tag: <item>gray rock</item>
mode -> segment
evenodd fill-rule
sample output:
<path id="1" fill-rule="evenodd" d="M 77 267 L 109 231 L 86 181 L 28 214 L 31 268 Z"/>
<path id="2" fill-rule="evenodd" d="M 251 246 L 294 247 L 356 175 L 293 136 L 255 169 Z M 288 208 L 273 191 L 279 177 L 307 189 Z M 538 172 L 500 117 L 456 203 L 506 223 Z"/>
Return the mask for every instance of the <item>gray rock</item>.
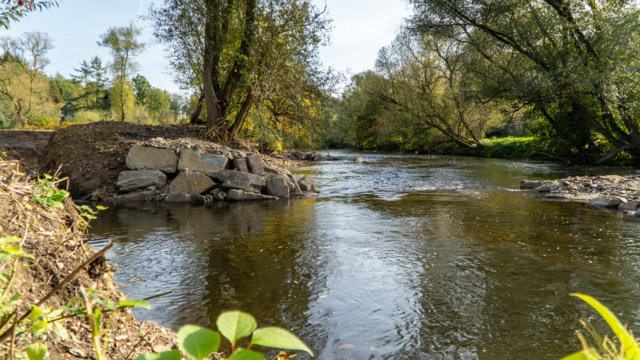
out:
<path id="1" fill-rule="evenodd" d="M 310 178 L 306 177 L 305 177 L 298 181 L 299 186 L 302 191 L 316 191 L 316 185 L 314 180 Z"/>
<path id="2" fill-rule="evenodd" d="M 231 170 L 222 170 L 213 176 L 213 178 L 220 182 L 222 187 L 226 189 L 232 189 L 243 190 L 251 192 L 260 192 L 265 185 L 265 179 L 258 175 Z"/>
<path id="3" fill-rule="evenodd" d="M 157 170 L 172 174 L 176 172 L 178 160 L 177 156 L 174 150 L 168 149 L 162 149 L 137 145 L 133 145 L 130 149 L 126 157 L 126 167 L 133 170 Z"/>
<path id="4" fill-rule="evenodd" d="M 233 165 L 233 169 L 238 171 L 247 173 L 249 172 L 247 164 L 246 158 L 234 158 L 232 163 Z"/>
<path id="5" fill-rule="evenodd" d="M 520 185 L 520 189 L 525 190 L 532 190 L 543 185 L 545 183 L 542 181 L 537 181 L 525 180 L 521 180 Z"/>
<path id="6" fill-rule="evenodd" d="M 166 196 L 165 200 L 166 202 L 179 203 L 191 202 L 191 194 L 180 192 L 174 192 L 176 193 L 171 193 Z"/>
<path id="7" fill-rule="evenodd" d="M 144 202 L 153 200 L 154 192 L 152 191 L 142 191 L 144 192 L 139 192 L 124 194 L 117 195 L 112 198 L 116 203 L 135 202 Z"/>
<path id="8" fill-rule="evenodd" d="M 260 194 L 256 193 L 248 192 L 241 190 L 232 189 L 227 192 L 227 200 L 229 201 L 236 202 L 253 201 L 274 200 L 278 198 L 274 196 Z"/>
<path id="9" fill-rule="evenodd" d="M 564 188 L 564 184 L 555 182 L 557 183 L 552 183 L 548 185 L 543 186 L 536 188 L 536 191 L 543 193 L 545 193 L 557 191 L 563 188 Z"/>
<path id="10" fill-rule="evenodd" d="M 260 155 L 256 154 L 249 154 L 246 158 L 247 163 L 249 171 L 254 174 L 261 175 L 265 174 L 264 173 L 264 169 Z"/>
<path id="11" fill-rule="evenodd" d="M 201 153 L 191 150 L 181 150 L 177 169 L 181 171 L 189 169 L 190 170 L 211 176 L 221 170 L 225 169 L 228 161 L 227 157 L 220 155 L 216 155 Z"/>
<path id="12" fill-rule="evenodd" d="M 285 198 L 289 197 L 289 186 L 285 177 L 281 175 L 272 175 L 267 179 L 266 184 L 267 194 L 281 198 Z"/>
<path id="13" fill-rule="evenodd" d="M 597 197 L 590 200 L 589 203 L 592 206 L 602 208 L 616 208 L 623 202 L 618 198 Z"/>
<path id="14" fill-rule="evenodd" d="M 200 195 L 212 189 L 215 185 L 212 179 L 202 173 L 186 170 L 180 172 L 176 178 L 170 183 L 170 193 L 185 193 L 193 195 Z"/>
<path id="15" fill-rule="evenodd" d="M 240 150 L 236 149 L 235 149 L 230 152 L 231 157 L 236 158 L 244 158 L 247 156 L 246 153 Z"/>
<path id="16" fill-rule="evenodd" d="M 619 205 L 618 210 L 622 212 L 634 212 L 640 208 L 640 201 L 632 200 L 634 201 L 629 201 L 621 204 Z"/>
<path id="17" fill-rule="evenodd" d="M 134 170 L 132 171 L 123 171 L 119 173 L 116 186 L 120 191 L 129 192 L 146 188 L 151 186 L 155 186 L 159 188 L 165 185 L 167 181 L 167 176 L 162 171 L 154 170 Z"/>
<path id="18" fill-rule="evenodd" d="M 303 193 L 297 181 L 296 181 L 294 176 L 290 174 L 291 175 L 286 176 L 287 184 L 289 188 L 289 194 L 292 195 L 303 195 Z"/>

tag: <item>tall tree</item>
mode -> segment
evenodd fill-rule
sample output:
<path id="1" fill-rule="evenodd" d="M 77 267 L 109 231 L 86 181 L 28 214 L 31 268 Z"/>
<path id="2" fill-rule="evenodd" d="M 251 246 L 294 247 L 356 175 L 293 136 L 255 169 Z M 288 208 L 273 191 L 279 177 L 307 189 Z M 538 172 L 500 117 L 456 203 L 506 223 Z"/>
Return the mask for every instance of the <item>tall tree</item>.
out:
<path id="1" fill-rule="evenodd" d="M 163 8 L 151 10 L 151 18 L 154 22 L 156 37 L 167 44 L 171 50 L 170 56 L 177 78 L 182 79 L 185 85 L 200 94 L 206 105 L 207 123 L 210 130 L 224 140 L 229 140 L 237 134 L 256 101 L 260 101 L 259 92 L 274 79 L 269 77 L 269 71 L 276 71 L 277 60 L 285 58 L 302 65 L 304 71 L 313 72 L 316 65 L 317 46 L 324 38 L 327 22 L 316 9 L 305 1 L 295 0 L 194 0 L 188 1 L 166 0 Z"/>
<path id="2" fill-rule="evenodd" d="M 577 155 L 594 147 L 594 132 L 604 137 L 615 151 L 627 149 L 640 156 L 640 80 L 640 64 L 635 60 L 640 52 L 640 44 L 636 40 L 640 35 L 640 11 L 636 1 L 546 0 L 533 1 L 503 0 L 490 1 L 474 0 L 412 0 L 416 14 L 412 22 L 412 28 L 418 32 L 438 33 L 474 50 L 484 61 L 488 98 L 498 96 L 516 99 L 524 104 L 533 106 L 551 125 L 559 138 L 571 140 L 573 152 Z"/>
<path id="3" fill-rule="evenodd" d="M 109 28 L 107 32 L 101 36 L 101 40 L 97 43 L 101 46 L 108 47 L 112 54 L 113 60 L 110 65 L 112 71 L 114 75 L 114 82 L 113 87 L 122 92 L 117 96 L 121 99 L 126 99 L 128 95 L 123 92 L 131 86 L 129 77 L 136 69 L 137 65 L 133 58 L 141 53 L 145 45 L 138 39 L 142 31 L 131 23 L 130 26 Z M 115 110 L 119 113 L 115 116 L 121 121 L 125 121 L 131 118 L 127 114 L 125 107 L 126 101 L 118 101 L 119 106 Z"/>

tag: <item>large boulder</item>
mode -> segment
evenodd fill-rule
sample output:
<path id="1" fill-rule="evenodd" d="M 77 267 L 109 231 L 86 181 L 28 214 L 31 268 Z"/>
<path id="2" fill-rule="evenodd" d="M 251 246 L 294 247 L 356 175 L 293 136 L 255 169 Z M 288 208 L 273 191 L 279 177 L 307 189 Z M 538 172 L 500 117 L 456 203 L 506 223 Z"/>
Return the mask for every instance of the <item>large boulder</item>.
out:
<path id="1" fill-rule="evenodd" d="M 249 170 L 252 174 L 263 175 L 264 173 L 264 167 L 260 155 L 256 154 L 250 154 L 246 156 L 247 165 Z"/>
<path id="2" fill-rule="evenodd" d="M 133 170 L 158 170 L 170 174 L 176 173 L 178 159 L 174 150 L 135 145 L 136 146 L 131 147 L 126 157 L 126 167 Z"/>
<path id="3" fill-rule="evenodd" d="M 182 193 L 194 195 L 200 195 L 210 190 L 215 187 L 214 181 L 206 175 L 194 171 L 186 170 L 180 172 L 176 178 L 170 183 L 170 193 Z"/>
<path id="4" fill-rule="evenodd" d="M 258 175 L 231 170 L 223 170 L 212 176 L 221 184 L 221 186 L 226 189 L 232 189 L 243 190 L 251 192 L 261 192 L 261 190 L 265 185 L 265 179 Z"/>
<path id="5" fill-rule="evenodd" d="M 266 180 L 266 184 L 267 194 L 281 198 L 285 198 L 289 197 L 289 187 L 287 183 L 287 179 L 281 175 L 272 175 Z"/>
<path id="6" fill-rule="evenodd" d="M 270 200 L 274 200 L 278 198 L 274 196 L 260 194 L 241 190 L 231 189 L 227 193 L 227 200 L 233 202 L 257 201 Z"/>
<path id="7" fill-rule="evenodd" d="M 640 201 L 633 200 L 625 203 L 620 204 L 618 208 L 619 211 L 624 212 L 633 212 L 637 211 L 640 207 Z"/>
<path id="8" fill-rule="evenodd" d="M 224 155 L 217 155 L 202 153 L 191 150 L 185 150 L 180 150 L 180 156 L 177 169 L 180 171 L 186 170 L 190 170 L 210 176 L 226 168 L 228 160 Z"/>
<path id="9" fill-rule="evenodd" d="M 118 176 L 116 187 L 123 192 L 129 192 L 154 186 L 157 188 L 163 187 L 167 181 L 167 176 L 162 171 L 154 170 L 134 170 L 132 171 L 122 171 Z"/>

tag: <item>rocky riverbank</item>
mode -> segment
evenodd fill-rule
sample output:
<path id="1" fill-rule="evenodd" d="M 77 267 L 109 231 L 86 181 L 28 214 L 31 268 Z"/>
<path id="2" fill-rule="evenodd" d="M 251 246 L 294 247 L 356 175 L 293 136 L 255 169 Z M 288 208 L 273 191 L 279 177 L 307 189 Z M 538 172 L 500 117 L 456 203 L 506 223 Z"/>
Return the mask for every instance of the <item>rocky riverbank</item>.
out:
<path id="1" fill-rule="evenodd" d="M 636 175 L 621 176 L 619 175 L 592 176 L 585 176 L 569 177 L 557 180 L 521 180 L 520 188 L 524 190 L 531 190 L 543 194 L 543 198 L 547 199 L 573 201 L 588 203 L 594 207 L 610 209 L 616 209 L 620 212 L 632 216 L 640 217 L 640 176 Z"/>

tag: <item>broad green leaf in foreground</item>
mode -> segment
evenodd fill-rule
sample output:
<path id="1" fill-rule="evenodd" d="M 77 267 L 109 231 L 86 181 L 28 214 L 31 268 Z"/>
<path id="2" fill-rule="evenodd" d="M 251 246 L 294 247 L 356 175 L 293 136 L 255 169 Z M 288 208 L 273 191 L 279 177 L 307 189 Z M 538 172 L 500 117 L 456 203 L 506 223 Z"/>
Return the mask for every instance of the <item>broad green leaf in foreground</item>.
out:
<path id="1" fill-rule="evenodd" d="M 265 357 L 261 354 L 260 353 L 249 350 L 242 349 L 238 349 L 227 359 L 230 360 L 265 360 Z"/>
<path id="2" fill-rule="evenodd" d="M 170 350 L 172 351 L 167 351 L 159 353 L 153 353 L 143 354 L 135 358 L 135 360 L 179 360 L 182 358 L 179 350 Z"/>
<path id="3" fill-rule="evenodd" d="M 255 330 L 251 339 L 252 344 L 260 345 L 268 347 L 283 349 L 300 350 L 305 351 L 313 357 L 313 352 L 297 337 L 288 331 L 284 329 L 276 327 L 266 327 Z"/>
<path id="4" fill-rule="evenodd" d="M 210 355 L 218 349 L 220 342 L 220 334 L 211 330 L 195 325 L 185 325 L 177 332 L 177 339 L 180 350 L 186 356 L 194 360 L 202 360 Z"/>
<path id="5" fill-rule="evenodd" d="M 30 360 L 43 360 L 45 357 L 47 352 L 47 348 L 44 344 L 40 343 L 33 343 L 27 347 L 27 355 L 29 359 Z"/>
<path id="6" fill-rule="evenodd" d="M 239 311 L 229 311 L 223 313 L 218 317 L 216 322 L 218 329 L 222 335 L 235 345 L 237 340 L 250 335 L 256 329 L 257 325 L 255 318 L 251 315 L 247 313 Z"/>
<path id="7" fill-rule="evenodd" d="M 620 342 L 624 351 L 625 359 L 630 360 L 640 360 L 640 349 L 630 333 L 627 330 L 612 312 L 605 306 L 592 297 L 582 294 L 574 293 L 570 295 L 580 298 L 596 310 L 606 321 Z"/>

